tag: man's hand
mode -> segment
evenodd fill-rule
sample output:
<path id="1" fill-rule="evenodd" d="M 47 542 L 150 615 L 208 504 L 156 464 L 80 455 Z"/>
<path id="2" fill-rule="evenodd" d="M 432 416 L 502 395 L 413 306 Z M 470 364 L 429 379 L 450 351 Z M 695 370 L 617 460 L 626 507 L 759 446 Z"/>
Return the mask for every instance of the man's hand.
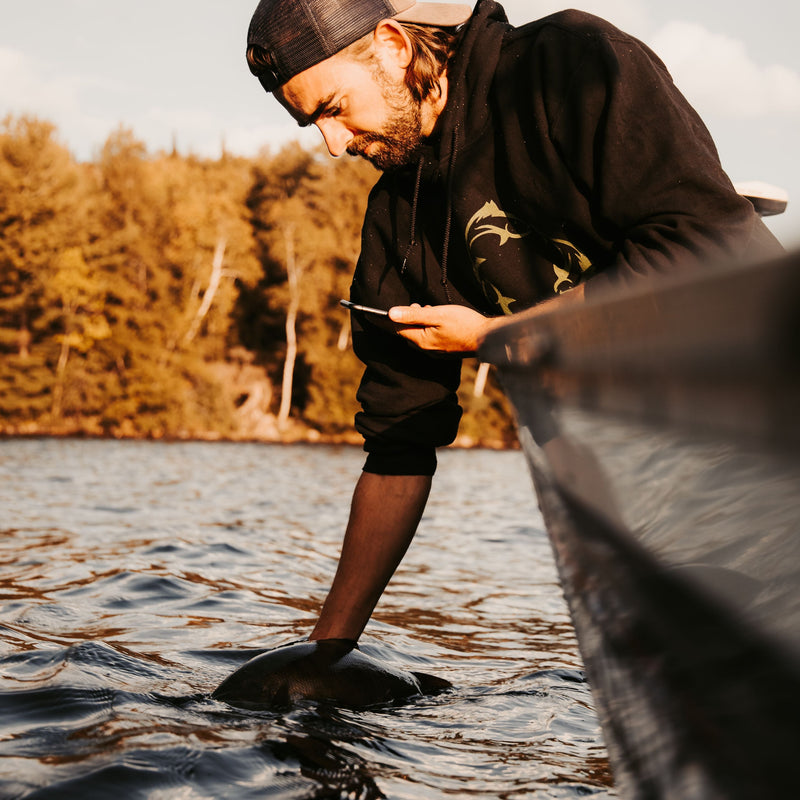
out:
<path id="1" fill-rule="evenodd" d="M 422 306 L 414 304 L 410 306 L 395 306 L 389 310 L 389 318 L 397 325 L 397 333 L 424 350 L 471 355 L 475 353 L 483 337 L 491 330 L 503 324 L 508 317 L 485 317 L 475 310 L 459 305 Z M 525 312 L 529 315 L 545 314 L 578 303 L 583 303 L 585 299 L 585 284 L 580 284 L 570 290 L 542 302 Z"/>
<path id="2" fill-rule="evenodd" d="M 473 309 L 458 305 L 423 306 L 415 304 L 410 306 L 396 306 L 389 310 L 389 318 L 398 325 L 398 333 L 421 349 L 449 353 L 474 354 L 482 337 L 503 318 L 488 318 Z"/>

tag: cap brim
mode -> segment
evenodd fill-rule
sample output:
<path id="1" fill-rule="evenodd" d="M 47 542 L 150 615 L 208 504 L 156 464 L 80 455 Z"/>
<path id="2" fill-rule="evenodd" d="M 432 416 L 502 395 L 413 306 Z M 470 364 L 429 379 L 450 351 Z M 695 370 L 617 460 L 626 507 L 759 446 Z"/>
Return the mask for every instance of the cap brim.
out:
<path id="1" fill-rule="evenodd" d="M 430 3 L 422 2 L 413 4 L 409 8 L 393 16 L 397 21 L 445 27 L 454 27 L 462 24 L 468 20 L 472 14 L 472 7 L 467 5 L 447 3 Z"/>

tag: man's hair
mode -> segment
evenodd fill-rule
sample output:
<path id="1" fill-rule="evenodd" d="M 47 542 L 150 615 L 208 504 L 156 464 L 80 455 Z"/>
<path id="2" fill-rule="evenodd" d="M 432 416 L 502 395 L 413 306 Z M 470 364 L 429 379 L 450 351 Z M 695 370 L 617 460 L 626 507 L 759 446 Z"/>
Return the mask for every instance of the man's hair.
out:
<path id="1" fill-rule="evenodd" d="M 439 80 L 454 55 L 458 39 L 458 30 L 451 28 L 444 28 L 406 23 L 401 24 L 409 36 L 413 50 L 412 59 L 406 71 L 405 83 L 417 102 L 421 102 L 431 95 L 438 96 L 441 92 Z"/>
<path id="2" fill-rule="evenodd" d="M 246 56 L 249 69 L 253 75 L 258 76 L 274 70 L 275 66 L 271 53 L 268 49 L 256 44 L 250 44 L 247 49 Z"/>
<path id="3" fill-rule="evenodd" d="M 456 51 L 459 29 L 438 27 L 408 23 L 401 23 L 410 40 L 413 52 L 412 59 L 406 71 L 405 81 L 408 89 L 417 102 L 421 102 L 431 95 L 440 95 L 439 79 Z M 274 69 L 271 53 L 258 45 L 250 45 L 247 50 L 247 61 L 251 72 L 256 76 Z M 374 34 L 369 33 L 337 54 L 360 61 L 370 62 L 374 59 L 370 47 Z"/>

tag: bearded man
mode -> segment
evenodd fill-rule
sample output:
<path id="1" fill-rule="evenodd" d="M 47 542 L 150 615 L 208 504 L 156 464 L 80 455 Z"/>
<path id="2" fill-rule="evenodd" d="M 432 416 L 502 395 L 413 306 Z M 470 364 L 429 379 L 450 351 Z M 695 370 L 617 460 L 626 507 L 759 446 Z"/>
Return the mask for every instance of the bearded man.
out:
<path id="1" fill-rule="evenodd" d="M 473 353 L 483 335 L 505 315 L 534 306 L 544 311 L 560 303 L 579 303 L 606 284 L 632 282 L 649 273 L 698 267 L 703 261 L 779 253 L 780 247 L 724 173 L 707 129 L 673 84 L 665 67 L 645 45 L 594 16 L 568 10 L 514 29 L 494 0 L 479 0 L 476 7 L 405 0 L 261 0 L 247 34 L 250 70 L 302 126 L 317 125 L 333 157 L 348 153 L 366 158 L 385 172 L 371 192 L 351 294 L 353 302 L 390 310 L 388 319 L 352 312 L 354 349 L 366 366 L 358 397 L 363 409 L 355 418 L 368 456 L 356 488 L 337 573 L 311 638 L 358 639 L 384 589 L 411 542 L 426 503 L 436 465 L 436 448 L 454 441 L 461 413 L 456 399 L 461 355 Z"/>

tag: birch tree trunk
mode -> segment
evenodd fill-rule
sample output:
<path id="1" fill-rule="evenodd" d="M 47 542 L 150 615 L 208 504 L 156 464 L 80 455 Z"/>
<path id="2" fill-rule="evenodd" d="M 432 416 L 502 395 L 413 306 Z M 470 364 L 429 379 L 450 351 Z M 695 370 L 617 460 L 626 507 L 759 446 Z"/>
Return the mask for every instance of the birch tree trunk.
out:
<path id="1" fill-rule="evenodd" d="M 300 302 L 299 270 L 295 254 L 295 224 L 289 223 L 283 227 L 288 282 L 290 297 L 285 327 L 286 333 L 287 347 L 283 373 L 281 400 L 277 421 L 279 428 L 284 427 L 288 419 L 291 407 L 293 376 L 297 352 L 296 320 Z"/>
<path id="2" fill-rule="evenodd" d="M 212 261 L 212 270 L 209 283 L 200 306 L 189 329 L 184 338 L 184 344 L 189 344 L 195 337 L 203 320 L 208 313 L 212 305 L 223 275 L 223 266 L 226 243 L 226 239 L 221 237 L 218 241 Z"/>
<path id="3" fill-rule="evenodd" d="M 61 349 L 56 371 L 56 381 L 53 392 L 53 397 L 51 411 L 52 417 L 60 417 L 64 390 L 65 372 L 70 352 L 70 343 L 67 335 L 64 335 L 61 344 Z"/>
<path id="4" fill-rule="evenodd" d="M 490 364 L 485 362 L 481 362 L 477 370 L 473 391 L 473 396 L 477 398 L 482 397 L 484 393 L 490 368 Z"/>

